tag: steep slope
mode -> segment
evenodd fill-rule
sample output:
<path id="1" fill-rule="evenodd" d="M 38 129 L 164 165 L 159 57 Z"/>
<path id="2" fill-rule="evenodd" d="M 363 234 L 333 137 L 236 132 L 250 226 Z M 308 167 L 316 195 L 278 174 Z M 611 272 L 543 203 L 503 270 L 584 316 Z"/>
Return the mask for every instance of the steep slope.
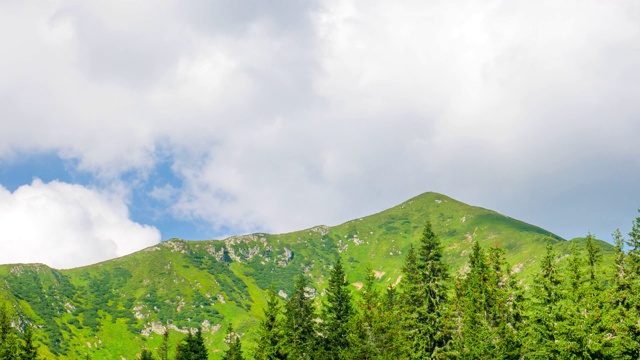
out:
<path id="1" fill-rule="evenodd" d="M 255 234 L 232 237 L 222 241 L 213 240 L 193 242 L 173 239 L 128 256 L 81 268 L 66 270 L 55 270 L 42 265 L 0 265 L 0 297 L 9 300 L 22 320 L 37 324 L 39 340 L 48 346 L 40 352 L 50 358 L 83 358 L 90 353 L 93 359 L 135 358 L 142 346 L 156 349 L 166 326 L 171 330 L 173 344 L 179 339 L 178 333 L 197 327 L 203 327 L 207 344 L 213 355 L 225 348 L 222 341 L 225 327 L 231 322 L 250 344 L 257 319 L 265 302 L 263 291 L 272 285 L 285 298 L 292 290 L 292 277 L 304 272 L 310 279 L 320 300 L 329 266 L 340 256 L 344 262 L 350 280 L 356 292 L 368 266 L 375 270 L 381 287 L 401 281 L 400 270 L 410 244 L 417 240 L 425 221 L 431 221 L 446 250 L 446 260 L 454 271 L 458 271 L 466 261 L 473 241 L 478 240 L 482 246 L 499 245 L 507 250 L 507 259 L 525 282 L 529 282 L 539 256 L 543 255 L 546 239 L 551 238 L 561 253 L 568 253 L 568 242 L 545 230 L 482 208 L 470 206 L 437 193 L 425 193 L 388 210 L 333 227 L 323 226 L 285 234 Z M 610 257 L 611 245 L 601 243 L 606 258 Z"/>

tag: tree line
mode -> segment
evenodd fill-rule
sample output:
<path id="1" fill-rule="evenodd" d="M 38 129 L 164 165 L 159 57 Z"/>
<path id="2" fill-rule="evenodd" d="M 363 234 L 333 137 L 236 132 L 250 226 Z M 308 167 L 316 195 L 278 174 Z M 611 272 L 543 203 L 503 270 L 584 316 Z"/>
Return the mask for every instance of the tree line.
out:
<path id="1" fill-rule="evenodd" d="M 532 284 L 524 287 L 505 259 L 505 250 L 497 246 L 484 248 L 474 241 L 465 269 L 454 276 L 443 258 L 443 248 L 430 223 L 426 223 L 418 244 L 410 247 L 405 259 L 400 284 L 381 290 L 377 288 L 374 272 L 369 270 L 361 290 L 351 293 L 344 267 L 339 257 L 330 270 L 324 299 L 317 308 L 308 278 L 302 274 L 295 278 L 293 294 L 283 301 L 271 287 L 256 334 L 257 341 L 254 347 L 244 352 L 239 335 L 229 326 L 225 340 L 229 347 L 223 354 L 224 360 L 257 359 L 263 360 L 286 359 L 487 359 L 636 359 L 640 358 L 640 216 L 632 224 L 632 229 L 626 240 L 618 229 L 614 233 L 615 261 L 607 273 L 596 271 L 603 258 L 593 234 L 587 235 L 583 250 L 573 243 L 567 260 L 561 263 L 550 242 L 546 246 L 546 250 Z M 22 336 L 14 330 L 4 310 L 0 314 L 0 359 L 36 359 L 36 352 L 29 329 Z M 171 358 L 177 360 L 208 360 L 208 352 L 199 330 L 180 341 Z M 153 352 L 145 348 L 140 355 L 143 360 L 155 359 L 169 360 L 168 333 L 164 334 L 162 344 Z"/>
<path id="2" fill-rule="evenodd" d="M 582 252 L 573 242 L 567 261 L 561 263 L 549 241 L 532 285 L 524 288 L 505 258 L 505 250 L 498 247 L 482 248 L 476 240 L 473 245 L 464 271 L 454 276 L 450 275 L 448 266 L 443 260 L 443 248 L 431 225 L 427 223 L 417 246 L 409 249 L 402 271 L 402 280 L 397 287 L 390 286 L 384 291 L 376 290 L 374 273 L 370 270 L 362 288 L 355 296 L 350 291 L 340 258 L 334 265 L 329 275 L 326 297 L 317 312 L 306 289 L 309 283 L 304 275 L 296 277 L 293 295 L 282 303 L 272 289 L 258 331 L 258 343 L 250 357 L 257 359 L 534 359 L 640 359 L 640 217 L 634 220 L 629 237 L 625 240 L 619 230 L 614 231 L 615 261 L 607 273 L 597 271 L 602 255 L 593 234 L 587 235 Z M 239 352 L 233 359 L 243 358 Z"/>

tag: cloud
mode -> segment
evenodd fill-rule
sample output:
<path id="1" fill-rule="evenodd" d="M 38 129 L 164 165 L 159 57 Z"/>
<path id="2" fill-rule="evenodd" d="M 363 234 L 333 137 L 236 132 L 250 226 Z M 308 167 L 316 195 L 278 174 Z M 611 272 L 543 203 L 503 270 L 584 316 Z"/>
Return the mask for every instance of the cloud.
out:
<path id="1" fill-rule="evenodd" d="M 44 183 L 35 179 L 30 185 L 23 185 L 12 193 L 0 186 L 0 222 L 2 251 L 0 253 L 0 263 L 43 263 L 56 268 L 70 268 L 89 264 L 129 254 L 160 242 L 160 232 L 153 227 L 142 225 L 130 220 L 127 207 L 121 194 L 98 191 L 81 186 L 58 182 Z"/>
<path id="2" fill-rule="evenodd" d="M 61 158 L 77 160 L 79 170 L 88 172 L 107 183 L 133 172 L 144 182 L 159 162 L 170 160 L 170 168 L 180 185 L 156 183 L 149 196 L 168 205 L 176 218 L 208 221 L 216 235 L 221 231 L 286 231 L 322 223 L 332 224 L 389 207 L 421 192 L 434 190 L 544 226 L 566 237 L 584 234 L 591 223 L 597 223 L 596 234 L 604 236 L 631 215 L 640 198 L 637 188 L 626 179 L 640 177 L 640 147 L 634 145 L 640 133 L 640 107 L 635 99 L 640 91 L 640 9 L 636 2 L 570 1 L 544 5 L 533 2 L 304 1 L 288 6 L 259 2 L 165 2 L 138 1 L 135 5 L 109 1 L 48 3 L 40 7 L 21 2 L 0 2 L 0 40 L 5 46 L 0 63 L 0 110 L 6 123 L 0 135 L 0 158 L 19 158 L 20 153 L 55 151 Z M 600 210 L 582 212 L 582 206 Z"/>

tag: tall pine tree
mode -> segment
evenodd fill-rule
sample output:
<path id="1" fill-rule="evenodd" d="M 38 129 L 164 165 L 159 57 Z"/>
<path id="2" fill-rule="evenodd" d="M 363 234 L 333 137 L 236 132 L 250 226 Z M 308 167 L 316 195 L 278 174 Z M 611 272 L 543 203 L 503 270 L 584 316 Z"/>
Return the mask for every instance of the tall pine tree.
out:
<path id="1" fill-rule="evenodd" d="M 326 290 L 326 301 L 323 306 L 321 315 L 322 321 L 321 325 L 323 338 L 323 348 L 325 356 L 332 359 L 341 359 L 345 358 L 346 350 L 350 347 L 348 335 L 350 321 L 353 315 L 353 310 L 351 296 L 342 262 L 339 256 L 330 273 Z"/>
<path id="2" fill-rule="evenodd" d="M 169 333 L 168 329 L 165 329 L 163 336 L 162 341 L 157 351 L 158 352 L 158 356 L 160 360 L 169 360 Z"/>
<path id="3" fill-rule="evenodd" d="M 267 306 L 263 311 L 263 318 L 260 322 L 258 333 L 258 337 L 257 346 L 254 355 L 255 359 L 260 360 L 270 360 L 285 359 L 282 349 L 283 345 L 282 340 L 282 331 L 281 317 L 282 317 L 280 301 L 273 287 L 268 290 Z"/>
<path id="4" fill-rule="evenodd" d="M 409 251 L 403 268 L 402 297 L 402 313 L 403 331 L 406 350 L 405 356 L 415 359 L 428 359 L 442 357 L 451 338 L 451 329 L 448 305 L 448 267 L 443 261 L 442 247 L 439 239 L 433 230 L 431 225 L 428 221 L 421 236 L 417 253 L 412 246 Z"/>
<path id="5" fill-rule="evenodd" d="M 520 319 L 517 288 L 512 279 L 504 259 L 504 250 L 497 247 L 491 248 L 488 256 L 476 240 L 473 246 L 468 265 L 469 271 L 457 280 L 455 305 L 457 310 L 459 329 L 455 342 L 458 356 L 462 358 L 490 358 L 517 359 L 521 356 L 519 342 L 516 335 L 517 323 Z"/>
<path id="6" fill-rule="evenodd" d="M 0 308 L 0 359 L 7 360 L 16 360 L 20 359 L 20 346 L 19 339 L 14 328 L 11 325 L 11 320 L 5 305 L 1 305 Z"/>
<path id="7" fill-rule="evenodd" d="M 559 322 L 563 321 L 562 312 L 559 308 L 560 302 L 564 297 L 561 286 L 562 282 L 557 266 L 555 253 L 551 244 L 551 240 L 547 240 L 545 254 L 540 263 L 540 269 L 534 280 L 533 293 L 528 304 L 529 308 L 527 324 L 525 330 L 525 357 L 555 359 L 561 358 L 558 350 L 557 331 Z"/>
<path id="8" fill-rule="evenodd" d="M 33 332 L 30 326 L 27 326 L 23 337 L 23 341 L 20 347 L 21 359 L 24 360 L 35 360 L 38 358 L 37 351 L 37 347 L 34 342 L 33 336 Z"/>
<path id="9" fill-rule="evenodd" d="M 179 343 L 176 350 L 176 360 L 208 360 L 208 352 L 202 336 L 201 329 L 198 329 L 195 335 L 191 333 L 187 334 L 186 338 Z"/>
<path id="10" fill-rule="evenodd" d="M 226 340 L 229 346 L 229 348 L 225 353 L 222 358 L 222 360 L 245 360 L 242 354 L 242 350 L 241 343 L 239 336 L 234 332 L 231 324 L 229 324 Z"/>
<path id="11" fill-rule="evenodd" d="M 283 335 L 284 343 L 283 350 L 288 359 L 313 359 L 317 341 L 315 329 L 315 318 L 313 300 L 306 292 L 308 285 L 306 277 L 302 274 L 296 278 L 293 293 L 285 305 L 285 318 L 283 324 Z"/>
<path id="12" fill-rule="evenodd" d="M 396 319 L 397 309 L 395 302 L 395 288 L 389 287 L 385 296 L 375 289 L 375 276 L 373 271 L 368 268 L 366 277 L 359 297 L 355 303 L 355 313 L 352 319 L 350 339 L 351 348 L 349 352 L 349 358 L 366 360 L 375 359 L 385 359 L 400 358 L 398 351 L 400 346 L 398 337 L 399 327 Z"/>

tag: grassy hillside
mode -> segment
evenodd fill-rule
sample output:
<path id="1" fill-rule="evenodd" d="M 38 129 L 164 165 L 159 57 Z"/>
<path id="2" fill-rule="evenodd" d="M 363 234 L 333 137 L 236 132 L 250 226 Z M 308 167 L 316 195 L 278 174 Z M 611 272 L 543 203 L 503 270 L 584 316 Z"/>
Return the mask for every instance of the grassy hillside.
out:
<path id="1" fill-rule="evenodd" d="M 13 306 L 21 321 L 36 324 L 38 340 L 44 345 L 39 351 L 48 358 L 85 358 L 87 353 L 94 359 L 134 359 L 143 346 L 156 349 L 166 326 L 170 328 L 173 346 L 188 329 L 202 327 L 213 359 L 227 348 L 222 341 L 228 322 L 242 335 L 244 344 L 250 344 L 257 321 L 265 302 L 265 289 L 272 285 L 284 297 L 292 291 L 292 277 L 304 272 L 312 282 L 318 299 L 322 298 L 328 267 L 340 256 L 344 261 L 349 281 L 357 292 L 368 266 L 375 270 L 381 288 L 401 281 L 400 270 L 409 246 L 417 240 L 425 222 L 429 220 L 441 238 L 453 274 L 464 266 L 473 241 L 477 240 L 484 247 L 498 245 L 507 250 L 507 259 L 525 283 L 530 281 L 538 260 L 542 256 L 546 239 L 551 238 L 560 254 L 568 253 L 572 241 L 580 243 L 581 239 L 566 241 L 545 230 L 483 208 L 470 206 L 437 193 L 425 193 L 391 209 L 333 227 L 323 226 L 285 234 L 253 234 L 218 240 L 192 242 L 178 239 L 172 239 L 128 256 L 89 266 L 67 270 L 56 270 L 43 265 L 0 265 L 0 297 Z M 611 261 L 612 247 L 601 241 L 606 265 Z"/>

